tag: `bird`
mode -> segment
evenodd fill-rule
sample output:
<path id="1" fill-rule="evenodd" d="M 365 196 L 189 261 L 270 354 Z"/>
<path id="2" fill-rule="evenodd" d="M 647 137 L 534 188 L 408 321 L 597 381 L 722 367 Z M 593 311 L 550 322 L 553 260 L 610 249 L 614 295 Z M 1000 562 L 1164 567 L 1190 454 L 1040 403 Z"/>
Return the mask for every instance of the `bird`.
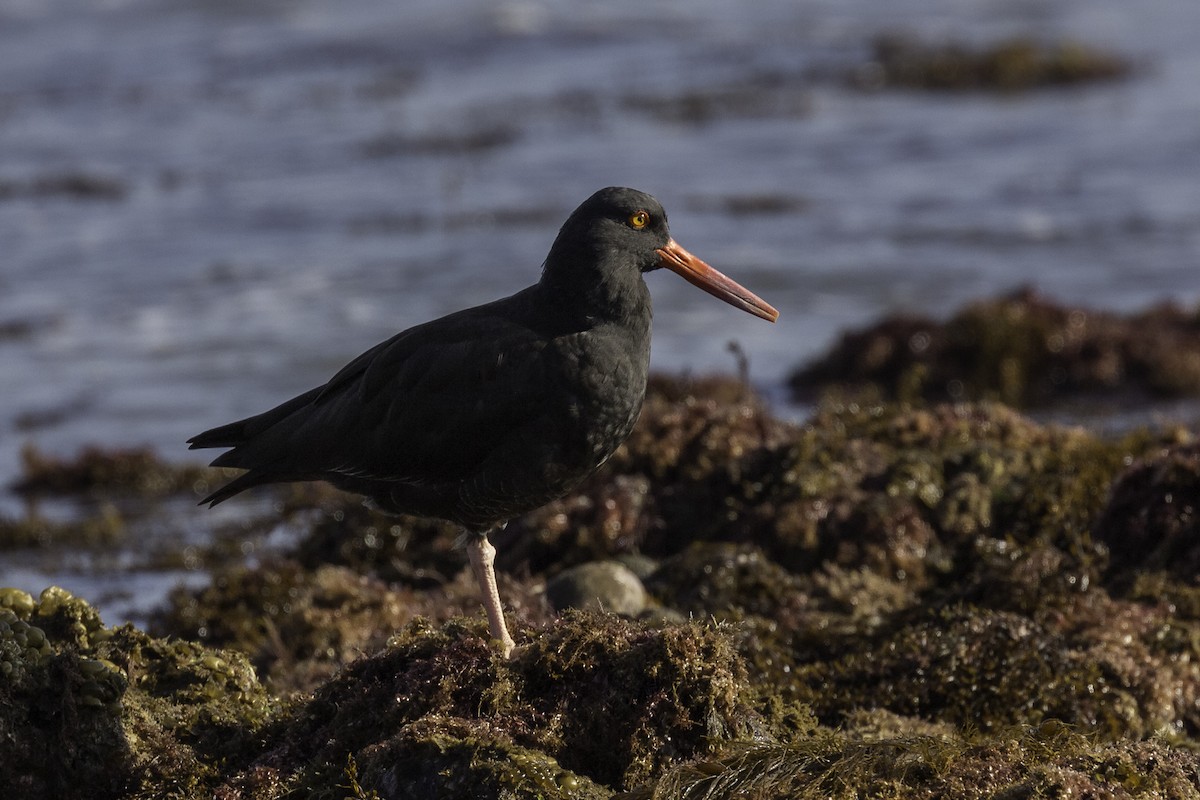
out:
<path id="1" fill-rule="evenodd" d="M 606 461 L 634 429 L 645 396 L 650 357 L 652 305 L 644 274 L 664 267 L 737 308 L 774 323 L 779 311 L 680 246 L 670 235 L 666 212 L 652 195 L 633 189 L 611 186 L 596 192 L 570 214 L 552 243 L 537 283 L 512 295 L 411 327 L 357 356 L 326 382 L 265 412 L 202 432 L 187 441 L 191 448 L 228 448 L 210 463 L 246 471 L 199 501 L 212 507 L 248 489 L 266 484 L 321 480 L 360 496 L 382 512 L 438 518 L 461 525 L 469 560 L 479 587 L 492 641 L 508 659 L 516 646 L 506 626 L 494 570 L 495 549 L 488 536 L 512 519 L 567 494 Z"/>

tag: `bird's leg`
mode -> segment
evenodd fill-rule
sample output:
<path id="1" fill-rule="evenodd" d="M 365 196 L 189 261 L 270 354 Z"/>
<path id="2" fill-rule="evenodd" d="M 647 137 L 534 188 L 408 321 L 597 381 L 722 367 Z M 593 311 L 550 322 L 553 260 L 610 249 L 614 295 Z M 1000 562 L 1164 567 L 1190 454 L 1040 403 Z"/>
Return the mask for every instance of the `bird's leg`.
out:
<path id="1" fill-rule="evenodd" d="M 507 659 L 515 648 L 515 643 L 509 634 L 504 617 L 494 570 L 495 549 L 488 539 L 488 531 L 478 534 L 469 533 L 467 547 L 470 562 L 481 591 L 483 605 L 487 615 L 492 638 L 500 642 L 503 656 Z"/>

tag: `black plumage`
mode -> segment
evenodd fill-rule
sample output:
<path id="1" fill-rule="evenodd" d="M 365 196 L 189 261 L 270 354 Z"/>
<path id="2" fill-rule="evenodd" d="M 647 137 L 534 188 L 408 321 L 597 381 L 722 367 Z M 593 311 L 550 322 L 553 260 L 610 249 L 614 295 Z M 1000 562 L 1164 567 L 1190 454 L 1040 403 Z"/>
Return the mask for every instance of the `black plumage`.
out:
<path id="1" fill-rule="evenodd" d="M 611 188 L 597 192 L 570 215 L 553 243 L 538 283 L 513 295 L 410 328 L 360 355 L 324 384 L 259 415 L 206 431 L 188 440 L 192 448 L 231 447 L 211 463 L 216 466 L 242 468 L 247 472 L 202 500 L 213 505 L 256 485 L 317 479 L 365 496 L 385 511 L 443 518 L 463 525 L 489 553 L 470 552 L 481 582 L 492 581 L 487 531 L 568 492 L 607 459 L 631 432 L 644 398 L 650 350 L 651 300 L 642 273 L 665 266 L 728 302 L 773 322 L 776 310 L 678 246 L 670 236 L 665 213 L 655 198 L 633 189 Z M 512 648 L 495 600 L 496 609 L 489 608 L 494 636 Z"/>

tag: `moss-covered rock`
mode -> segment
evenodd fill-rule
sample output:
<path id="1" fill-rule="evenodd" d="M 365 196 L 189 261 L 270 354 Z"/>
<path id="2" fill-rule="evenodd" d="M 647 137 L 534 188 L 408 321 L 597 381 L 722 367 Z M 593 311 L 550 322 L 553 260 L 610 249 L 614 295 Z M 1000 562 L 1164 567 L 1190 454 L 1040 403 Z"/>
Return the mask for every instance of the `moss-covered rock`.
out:
<path id="1" fill-rule="evenodd" d="M 412 618 L 416 604 L 410 591 L 394 590 L 381 582 L 343 567 L 325 566 L 309 571 L 294 562 L 286 561 L 250 569 L 239 567 L 218 573 L 210 586 L 197 591 L 180 589 L 173 593 L 171 605 L 156 619 L 154 630 L 245 653 L 276 692 L 313 688 L 340 668 L 365 653 L 378 651 L 395 631 Z"/>
<path id="2" fill-rule="evenodd" d="M 773 561 L 794 572 L 804 573 L 831 565 L 850 570 L 865 569 L 920 589 L 953 581 L 974 563 L 977 537 L 1054 545 L 1072 557 L 1082 569 L 1092 570 L 1100 555 L 1091 545 L 1091 526 L 1111 481 L 1126 460 L 1151 448 L 1157 439 L 1142 433 L 1109 442 L 1081 430 L 1042 426 L 997 405 L 941 406 L 929 409 L 847 403 L 825 405 L 807 425 L 778 436 L 782 439 L 736 455 L 716 439 L 706 443 L 688 436 L 679 445 L 711 454 L 709 471 L 687 477 L 668 477 L 653 486 L 656 518 L 647 522 L 646 548 L 656 554 L 679 552 L 696 539 L 755 543 Z"/>
<path id="3" fill-rule="evenodd" d="M 0 678 L 13 684 L 19 684 L 30 671 L 36 668 L 53 653 L 50 643 L 43 629 L 29 622 L 30 617 L 37 606 L 29 594 L 20 590 L 8 588 L 0 590 Z"/>
<path id="4" fill-rule="evenodd" d="M 777 618 L 786 614 L 788 608 L 803 601 L 804 596 L 802 580 L 772 561 L 758 548 L 749 545 L 697 542 L 678 554 L 663 561 L 648 581 L 648 588 L 658 599 L 676 609 L 700 615 L 747 614 Z"/>
<path id="5" fill-rule="evenodd" d="M 1098 745 L 1058 724 L 1007 731 L 998 736 L 967 741 L 922 732 L 889 738 L 864 740 L 830 733 L 787 744 L 734 745 L 723 757 L 676 767 L 655 785 L 621 796 L 621 800 L 730 800 L 743 797 L 802 800 L 853 800 L 864 797 L 912 800 L 982 800 L 1053 797 L 1121 798 L 1191 798 L 1200 794 L 1200 775 L 1195 754 L 1155 740 L 1120 742 Z"/>
<path id="6" fill-rule="evenodd" d="M 351 665 L 278 723 L 259 762 L 232 782 L 243 786 L 267 766 L 298 792 L 327 797 L 350 756 L 358 766 L 358 780 L 365 791 L 377 790 L 396 797 L 419 796 L 430 783 L 430 763 L 464 764 L 472 748 L 481 754 L 469 766 L 480 779 L 472 784 L 475 797 L 571 796 L 559 790 L 574 785 L 585 795 L 604 796 L 591 786 L 631 787 L 669 766 L 713 751 L 720 742 L 747 736 L 762 722 L 745 702 L 745 676 L 727 637 L 718 630 L 693 624 L 653 630 L 606 615 L 572 612 L 546 630 L 520 632 L 527 642 L 510 662 L 499 658 L 488 646 L 481 623 L 452 624 L 439 628 L 418 620 L 397 636 L 385 652 Z M 432 758 L 426 766 L 411 772 L 397 766 Z M 521 783 L 518 794 L 506 794 L 505 783 Z M 451 784 L 463 787 L 457 774 Z"/>
<path id="7" fill-rule="evenodd" d="M 613 792 L 578 773 L 567 770 L 545 752 L 516 745 L 507 734 L 494 726 L 474 720 L 431 715 L 405 727 L 395 737 L 363 749 L 361 766 L 362 780 L 378 787 L 379 797 L 418 800 L 431 797 L 474 799 L 501 798 L 516 800 L 606 800 Z"/>
<path id="8" fill-rule="evenodd" d="M 18 796 L 71 796 L 77 785 L 102 798 L 280 798 L 459 797 L 1023 797 L 1067 792 L 1090 796 L 1195 796 L 1200 718 L 1200 604 L 1191 561 L 1196 449 L 1187 431 L 1137 432 L 1116 438 L 1038 423 L 995 403 L 928 406 L 832 397 L 801 425 L 779 421 L 737 380 L 656 380 L 636 432 L 608 465 L 568 497 L 515 521 L 498 535 L 501 594 L 520 649 L 506 662 L 489 645 L 475 584 L 448 524 L 378 515 L 352 498 L 314 484 L 275 489 L 275 503 L 246 503 L 229 531 L 287 532 L 287 558 L 260 554 L 254 565 L 219 569 L 209 587 L 177 592 L 149 635 L 128 627 L 109 629 L 92 607 L 62 591 L 0 593 L 0 733 L 15 746 L 1 753 L 0 780 Z M 572 566 L 612 558 L 636 566 L 655 602 L 641 622 L 595 613 L 553 614 L 543 595 L 547 584 Z"/>
<path id="9" fill-rule="evenodd" d="M 0 614 L 7 622 L 7 634 L 0 635 L 0 651 L 13 666 L 0 687 L 0 794 L 9 798 L 103 798 L 162 797 L 165 790 L 180 798 L 212 797 L 219 765 L 224 759 L 242 757 L 252 750 L 255 731 L 265 722 L 274 707 L 243 655 L 206 649 L 193 643 L 156 640 L 130 627 L 106 628 L 92 606 L 53 586 L 36 601 L 13 590 L 4 591 L 6 603 Z M 24 644 L 18 652 L 9 645 Z"/>
<path id="10" fill-rule="evenodd" d="M 29 497 L 44 495 L 73 495 L 98 492 L 131 494 L 147 497 L 192 491 L 198 483 L 207 483 L 217 471 L 191 465 L 177 466 L 168 464 L 147 448 L 107 449 L 92 446 L 86 447 L 74 458 L 66 459 L 45 454 L 30 445 L 22 450 L 22 475 L 12 487 L 17 493 Z"/>
<path id="11" fill-rule="evenodd" d="M 291 555 L 304 567 L 312 569 L 327 565 L 341 565 L 358 572 L 419 589 L 426 589 L 443 584 L 459 572 L 464 562 L 464 553 L 454 547 L 462 529 L 446 521 L 386 515 L 364 504 L 361 498 L 337 491 L 326 485 L 308 483 L 285 488 L 283 517 L 294 520 L 303 534 Z"/>
<path id="12" fill-rule="evenodd" d="M 998 400 L 1016 407 L 1044 406 L 1053 402 L 1082 397 L 1126 398 L 1196 396 L 1200 393 L 1200 310 L 1163 305 L 1129 316 L 1061 305 L 1025 289 L 1005 297 L 971 304 L 944 322 L 902 315 L 844 335 L 829 353 L 792 373 L 788 382 L 798 398 L 811 398 L 832 387 L 871 387 L 886 397 L 910 401 Z"/>
<path id="13" fill-rule="evenodd" d="M 179 589 L 171 594 L 170 603 L 152 621 L 151 631 L 164 636 L 179 636 L 245 653 L 274 692 L 284 694 L 313 689 L 349 663 L 383 648 L 389 638 L 416 616 L 442 622 L 456 616 L 480 613 L 479 587 L 464 562 L 454 579 L 421 592 L 402 585 L 393 585 L 344 567 L 330 565 L 309 569 L 289 559 L 263 563 L 253 568 L 235 567 L 218 572 L 209 586 L 197 590 Z M 512 623 L 545 624 L 552 614 L 539 585 L 500 576 L 500 586 Z"/>
<path id="14" fill-rule="evenodd" d="M 1166 449 L 1134 464 L 1114 481 L 1109 499 L 1096 523 L 1096 537 L 1111 553 L 1111 576 L 1129 581 L 1135 573 L 1161 571 L 1178 581 L 1195 586 L 1200 582 L 1200 443 L 1192 442 Z"/>
<path id="15" fill-rule="evenodd" d="M 1115 738 L 1124 735 L 1141 736 L 1149 732 L 1130 693 L 1091 656 L 1071 649 L 1055 635 L 1026 617 L 1007 613 L 957 608 L 934 614 L 889 635 L 883 635 L 841 657 L 805 668 L 798 681 L 810 689 L 804 698 L 824 722 L 837 723 L 848 709 L 883 707 L 895 713 L 951 722 L 961 728 L 990 732 L 1020 724 L 1036 725 L 1050 718 Z"/>
<path id="16" fill-rule="evenodd" d="M 61 521 L 48 519 L 33 509 L 26 515 L 12 519 L 0 517 L 0 550 L 12 550 L 34 548 L 46 550 L 69 546 L 73 548 L 87 547 L 92 548 L 107 547 L 127 541 L 129 529 L 121 513 L 111 504 L 103 503 L 91 513 L 81 518 Z"/>
<path id="17" fill-rule="evenodd" d="M 874 60 L 854 73 L 854 82 L 865 88 L 876 89 L 893 87 L 937 91 L 994 91 L 1013 92 L 1043 87 L 1111 80 L 1127 76 L 1133 70 L 1130 62 L 1123 57 L 1075 42 L 1045 43 L 1025 38 L 1012 38 L 987 47 L 979 48 L 959 43 L 936 46 L 922 44 L 904 36 L 889 35 L 879 37 L 874 43 Z"/>

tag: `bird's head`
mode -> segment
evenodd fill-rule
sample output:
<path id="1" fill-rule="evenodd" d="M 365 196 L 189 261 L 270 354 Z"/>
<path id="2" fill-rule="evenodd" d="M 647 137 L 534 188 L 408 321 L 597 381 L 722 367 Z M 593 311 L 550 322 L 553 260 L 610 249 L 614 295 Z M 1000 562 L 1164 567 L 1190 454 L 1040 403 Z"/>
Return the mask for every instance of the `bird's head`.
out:
<path id="1" fill-rule="evenodd" d="M 590 293 L 594 289 L 605 295 L 619 294 L 622 287 L 638 288 L 641 273 L 665 267 L 679 274 L 695 285 L 738 308 L 773 322 L 779 315 L 775 309 L 752 293 L 681 247 L 670 235 L 666 214 L 659 202 L 651 195 L 630 188 L 610 187 L 596 192 L 575 210 L 561 228 L 547 258 L 543 280 L 561 285 L 569 283 Z"/>

